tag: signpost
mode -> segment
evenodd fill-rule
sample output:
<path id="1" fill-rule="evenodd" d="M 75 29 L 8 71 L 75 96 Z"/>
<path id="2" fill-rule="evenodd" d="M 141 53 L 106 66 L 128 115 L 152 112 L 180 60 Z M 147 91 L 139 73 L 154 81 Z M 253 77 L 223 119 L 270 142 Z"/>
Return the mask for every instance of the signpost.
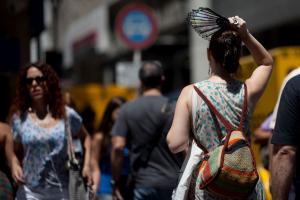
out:
<path id="1" fill-rule="evenodd" d="M 116 18 L 115 26 L 115 30 L 120 40 L 126 45 L 134 50 L 133 60 L 135 67 L 139 67 L 141 64 L 141 50 L 153 44 L 157 37 L 157 26 L 153 11 L 150 7 L 140 3 L 132 3 L 124 7 L 118 14 Z"/>

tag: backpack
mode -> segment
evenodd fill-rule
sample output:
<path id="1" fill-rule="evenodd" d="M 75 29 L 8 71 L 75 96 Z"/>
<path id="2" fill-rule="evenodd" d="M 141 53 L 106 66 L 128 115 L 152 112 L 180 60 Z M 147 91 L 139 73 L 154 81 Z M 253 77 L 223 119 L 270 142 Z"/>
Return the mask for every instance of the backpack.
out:
<path id="1" fill-rule="evenodd" d="M 197 144 L 204 152 L 202 161 L 199 164 L 197 181 L 199 184 L 200 189 L 205 190 L 214 195 L 225 198 L 244 199 L 250 196 L 254 189 L 259 178 L 252 150 L 243 132 L 244 121 L 245 121 L 247 110 L 247 86 L 244 84 L 245 93 L 241 119 L 239 126 L 236 130 L 229 121 L 224 118 L 216 109 L 204 94 L 194 85 L 195 90 L 204 101 L 214 115 L 213 117 L 217 117 L 224 125 L 228 134 L 223 139 L 220 131 L 217 131 L 220 143 L 216 148 L 209 152 L 204 146 L 197 142 Z"/>

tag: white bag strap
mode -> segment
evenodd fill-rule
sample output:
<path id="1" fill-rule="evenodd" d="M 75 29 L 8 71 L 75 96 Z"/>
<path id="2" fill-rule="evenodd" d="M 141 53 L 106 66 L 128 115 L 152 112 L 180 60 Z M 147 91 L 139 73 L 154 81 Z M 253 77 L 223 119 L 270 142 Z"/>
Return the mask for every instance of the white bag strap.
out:
<path id="1" fill-rule="evenodd" d="M 198 147 L 198 146 L 193 139 L 192 144 L 187 154 L 181 169 L 180 168 L 180 172 L 182 172 L 182 175 L 178 178 L 180 179 L 178 184 L 175 190 L 173 191 L 172 200 L 186 200 L 188 196 L 187 197 L 189 189 L 193 171 L 197 165 L 198 165 L 202 158 L 202 153 L 203 153 L 202 149 Z"/>

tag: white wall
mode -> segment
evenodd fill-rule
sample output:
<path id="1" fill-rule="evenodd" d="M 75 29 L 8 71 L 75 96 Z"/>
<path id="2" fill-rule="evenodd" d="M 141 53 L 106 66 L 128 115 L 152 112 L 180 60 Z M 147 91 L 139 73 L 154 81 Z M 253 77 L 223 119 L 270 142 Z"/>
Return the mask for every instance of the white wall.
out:
<path id="1" fill-rule="evenodd" d="M 97 37 L 95 45 L 96 49 L 99 53 L 106 51 L 109 47 L 110 43 L 109 29 L 108 24 L 108 10 L 106 4 L 96 7 L 88 13 L 74 21 L 67 27 L 62 35 L 62 41 L 61 41 L 64 58 L 64 65 L 68 67 L 73 64 L 73 52 L 72 45 L 77 41 L 83 38 L 88 34 L 92 32 L 96 32 Z"/>

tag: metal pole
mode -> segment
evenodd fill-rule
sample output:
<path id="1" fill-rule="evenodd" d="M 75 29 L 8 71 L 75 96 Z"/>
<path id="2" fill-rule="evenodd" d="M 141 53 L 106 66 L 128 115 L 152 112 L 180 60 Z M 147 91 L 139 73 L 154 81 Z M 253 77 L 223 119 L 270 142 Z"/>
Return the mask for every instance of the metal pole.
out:
<path id="1" fill-rule="evenodd" d="M 194 30 L 190 29 L 190 50 L 191 76 L 191 80 L 193 83 L 199 81 L 206 79 L 208 77 L 208 73 L 209 67 L 207 57 L 207 52 L 208 42 L 200 37 L 198 34 L 196 34 Z M 195 0 L 189 0 L 189 10 L 195 9 L 201 6 L 204 7 L 211 7 L 211 1 Z"/>
<path id="2" fill-rule="evenodd" d="M 133 59 L 134 66 L 138 69 L 139 68 L 140 68 L 142 60 L 141 55 L 142 57 L 141 52 L 141 50 L 134 50 Z"/>
<path id="3" fill-rule="evenodd" d="M 141 50 L 137 49 L 135 49 L 133 53 L 133 64 L 134 70 L 132 71 L 138 72 L 139 68 L 141 67 L 142 61 L 142 57 Z M 138 94 L 141 95 L 142 93 L 141 87 L 139 87 L 139 82 L 136 82 L 135 85 L 136 85 L 136 89 Z M 139 79 L 138 77 L 138 73 L 134 73 L 136 74 L 134 75 L 137 81 Z"/>

